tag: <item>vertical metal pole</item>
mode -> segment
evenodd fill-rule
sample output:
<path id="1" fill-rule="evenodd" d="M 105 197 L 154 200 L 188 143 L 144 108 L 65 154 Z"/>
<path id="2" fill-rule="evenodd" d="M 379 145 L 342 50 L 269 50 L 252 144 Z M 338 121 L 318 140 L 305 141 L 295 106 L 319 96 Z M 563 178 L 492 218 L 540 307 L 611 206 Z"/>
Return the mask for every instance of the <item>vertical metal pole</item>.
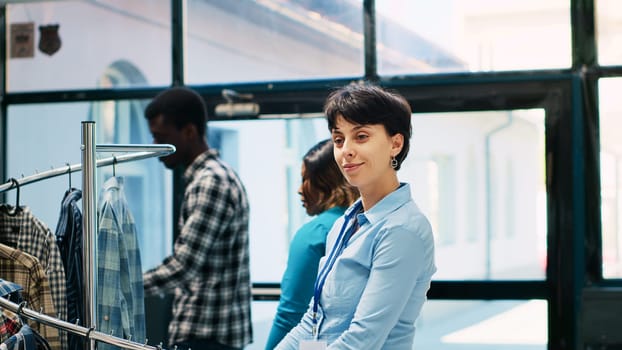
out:
<path id="1" fill-rule="evenodd" d="M 7 19 L 6 12 L 6 5 L 2 5 L 0 8 L 0 96 L 6 96 L 6 81 L 7 59 L 6 61 L 8 45 L 6 38 L 7 28 L 6 23 Z M 0 102 L 0 179 L 3 180 L 8 178 L 6 170 L 8 164 L 7 160 L 8 150 L 8 145 L 7 138 L 8 134 L 7 127 L 7 106 L 6 99 L 2 98 Z M 0 193 L 0 202 L 4 203 L 6 202 L 5 193 Z"/>
<path id="2" fill-rule="evenodd" d="M 184 29 L 185 27 L 184 10 L 186 5 L 184 0 L 171 0 L 171 13 L 172 57 L 172 86 L 183 86 L 185 81 L 184 74 L 184 49 L 185 33 Z"/>
<path id="3" fill-rule="evenodd" d="M 96 194 L 95 190 L 96 176 L 96 160 L 95 121 L 82 121 L 82 157 L 83 227 L 83 274 L 84 278 L 83 293 L 84 306 L 85 327 L 96 327 L 96 281 L 97 266 L 96 251 L 97 246 L 96 233 L 97 228 L 96 219 Z M 86 343 L 85 350 L 95 350 L 95 340 L 90 340 Z"/>
<path id="4" fill-rule="evenodd" d="M 379 81 L 379 76 L 377 70 L 377 62 L 376 31 L 376 23 L 375 0 L 363 0 L 363 19 L 364 41 L 364 56 L 365 60 L 364 64 L 365 74 L 365 79 L 369 81 Z"/>

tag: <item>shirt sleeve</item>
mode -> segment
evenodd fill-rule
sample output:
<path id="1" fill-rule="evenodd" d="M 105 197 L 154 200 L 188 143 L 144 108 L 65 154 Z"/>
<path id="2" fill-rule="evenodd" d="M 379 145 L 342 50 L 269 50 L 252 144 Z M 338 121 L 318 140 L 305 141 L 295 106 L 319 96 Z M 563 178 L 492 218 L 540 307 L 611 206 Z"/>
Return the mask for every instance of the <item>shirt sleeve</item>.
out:
<path id="1" fill-rule="evenodd" d="M 146 293 L 152 294 L 181 287 L 200 275 L 203 271 L 204 267 L 216 240 L 226 229 L 228 222 L 233 219 L 233 207 L 229 192 L 229 185 L 218 176 L 204 176 L 187 185 L 181 213 L 184 219 L 180 234 L 176 240 L 174 246 L 173 254 L 165 259 L 162 264 L 144 273 L 144 285 Z"/>
<path id="2" fill-rule="evenodd" d="M 126 303 L 121 292 L 121 253 L 120 238 L 121 232 L 116 214 L 109 202 L 105 202 L 101 207 L 97 237 L 98 241 L 97 248 L 98 269 L 97 282 L 97 330 L 107 334 L 112 334 L 118 337 L 123 337 L 122 319 L 127 318 L 127 308 Z M 100 344 L 100 348 L 109 347 L 111 345 L 104 344 Z"/>
<path id="3" fill-rule="evenodd" d="M 334 342 L 327 348 L 332 350 L 339 349 L 381 349 L 389 334 L 395 326 L 410 302 L 416 304 L 411 298 L 414 289 L 418 287 L 428 288 L 429 276 L 423 272 L 427 270 L 426 259 L 430 252 L 426 252 L 426 245 L 418 234 L 400 227 L 392 227 L 379 236 L 374 248 L 371 268 L 368 281 L 357 307 L 353 318 L 348 329 Z M 416 314 L 412 320 L 413 326 L 416 319 Z"/>

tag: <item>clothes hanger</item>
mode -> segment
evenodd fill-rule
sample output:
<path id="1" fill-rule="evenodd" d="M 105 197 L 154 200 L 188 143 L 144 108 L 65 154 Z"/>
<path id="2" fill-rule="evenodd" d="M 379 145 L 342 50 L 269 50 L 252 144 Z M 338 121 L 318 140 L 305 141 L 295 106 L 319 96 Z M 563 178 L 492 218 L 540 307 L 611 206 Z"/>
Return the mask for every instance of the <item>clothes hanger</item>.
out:
<path id="1" fill-rule="evenodd" d="M 117 160 L 116 156 L 113 155 L 112 158 L 113 158 L 112 167 L 112 176 L 115 177 L 116 177 L 116 168 Z"/>
<path id="2" fill-rule="evenodd" d="M 70 163 L 66 163 L 66 164 L 68 168 L 68 187 L 69 185 L 68 189 L 70 190 L 72 189 L 71 176 L 71 167 Z"/>
<path id="3" fill-rule="evenodd" d="M 16 201 L 14 209 L 12 211 L 7 208 L 7 214 L 10 216 L 14 216 L 18 214 L 22 211 L 19 201 L 20 197 L 20 185 L 17 179 L 13 178 L 8 179 L 13 183 L 13 185 L 16 189 Z"/>

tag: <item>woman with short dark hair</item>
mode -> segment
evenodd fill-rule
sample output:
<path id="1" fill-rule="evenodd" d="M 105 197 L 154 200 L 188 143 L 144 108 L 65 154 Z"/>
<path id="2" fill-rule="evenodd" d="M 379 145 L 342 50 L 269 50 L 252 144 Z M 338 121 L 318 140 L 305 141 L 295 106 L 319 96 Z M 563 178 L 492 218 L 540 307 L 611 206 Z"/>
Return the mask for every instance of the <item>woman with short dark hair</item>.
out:
<path id="1" fill-rule="evenodd" d="M 416 320 L 426 299 L 432 276 L 436 270 L 434 259 L 434 241 L 430 223 L 412 199 L 410 185 L 398 181 L 397 172 L 408 153 L 411 134 L 411 107 L 402 96 L 370 84 L 352 84 L 339 89 L 330 94 L 325 105 L 325 111 L 334 146 L 334 158 L 348 182 L 359 190 L 360 197 L 335 223 L 329 234 L 326 245 L 326 256 L 321 261 L 318 275 L 315 280 L 313 301 L 301 321 L 277 346 L 278 350 L 318 349 L 389 350 L 412 350 Z"/>

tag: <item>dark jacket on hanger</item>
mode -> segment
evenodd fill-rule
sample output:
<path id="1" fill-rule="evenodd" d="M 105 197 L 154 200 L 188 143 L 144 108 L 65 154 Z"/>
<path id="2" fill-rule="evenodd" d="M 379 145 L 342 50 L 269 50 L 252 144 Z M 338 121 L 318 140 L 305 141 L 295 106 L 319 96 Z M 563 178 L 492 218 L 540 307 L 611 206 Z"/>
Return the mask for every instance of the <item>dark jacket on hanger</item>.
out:
<path id="1" fill-rule="evenodd" d="M 83 310 L 82 289 L 83 274 L 82 267 L 82 213 L 78 202 L 82 197 L 82 191 L 78 189 L 73 188 L 66 191 L 61 204 L 61 208 L 59 220 L 56 229 L 56 242 L 59 248 L 62 262 L 64 267 L 66 279 L 67 321 L 75 324 L 78 319 L 82 325 L 84 318 L 82 314 Z M 84 349 L 83 338 L 76 334 L 68 333 L 68 350 L 80 350 Z"/>

